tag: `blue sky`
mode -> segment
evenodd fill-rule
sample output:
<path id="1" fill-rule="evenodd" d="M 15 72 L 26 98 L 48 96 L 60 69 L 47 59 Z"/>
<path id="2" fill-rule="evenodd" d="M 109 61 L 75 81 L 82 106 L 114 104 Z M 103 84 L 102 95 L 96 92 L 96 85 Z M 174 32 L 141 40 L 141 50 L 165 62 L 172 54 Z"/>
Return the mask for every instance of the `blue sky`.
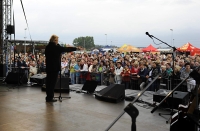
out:
<path id="1" fill-rule="evenodd" d="M 102 45 L 111 45 L 121 46 L 126 43 L 139 47 L 144 47 L 151 44 L 157 47 L 148 36 L 145 35 L 145 31 L 149 33 L 173 46 L 179 47 L 188 42 L 200 48 L 200 25 L 199 27 L 200 19 L 199 15 L 200 9 L 200 0 L 55 0 L 23 0 L 23 2 L 28 21 L 30 34 L 33 40 L 49 40 L 50 35 L 55 34 L 59 36 L 61 42 L 71 44 L 74 38 L 82 36 L 93 36 L 94 38 L 95 44 Z M 16 39 L 24 39 L 26 24 L 20 1 L 14 0 L 13 7 L 15 13 L 16 35 Z M 27 39 L 30 39 L 27 31 L 26 33 Z M 166 45 L 162 44 L 158 46 L 166 47 Z M 157 43 L 161 42 L 155 41 Z"/>

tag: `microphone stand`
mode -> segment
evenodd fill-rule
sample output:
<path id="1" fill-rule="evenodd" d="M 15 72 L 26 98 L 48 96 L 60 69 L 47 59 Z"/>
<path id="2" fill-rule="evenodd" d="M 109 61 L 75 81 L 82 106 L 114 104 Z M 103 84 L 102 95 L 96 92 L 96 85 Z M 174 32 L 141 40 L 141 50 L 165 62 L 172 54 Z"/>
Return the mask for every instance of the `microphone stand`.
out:
<path id="1" fill-rule="evenodd" d="M 173 86 L 174 88 L 174 65 L 175 57 L 174 52 L 175 54 L 176 49 L 177 48 L 173 47 L 165 42 L 159 39 L 152 35 L 150 35 L 147 31 L 146 34 L 147 35 L 152 39 L 154 38 L 159 41 L 171 48 L 173 49 L 172 58 L 172 62 L 173 60 L 172 65 L 173 63 L 172 68 L 173 66 L 172 79 L 171 84 L 169 85 L 170 87 L 170 91 L 172 88 Z M 174 108 L 173 105 L 174 107 L 173 100 L 172 101 L 172 108 L 170 114 L 165 114 L 159 113 L 160 117 L 162 115 L 171 115 L 172 116 L 174 112 L 173 111 Z M 170 119 L 169 117 L 169 120 L 166 121 L 166 123 L 168 123 Z M 172 99 L 173 99 L 173 93 L 172 95 Z"/>
<path id="2" fill-rule="evenodd" d="M 62 102 L 62 98 L 70 98 L 68 99 L 72 98 L 70 96 L 62 97 L 61 94 L 62 90 L 61 85 L 61 70 L 62 72 L 61 65 L 61 58 L 62 58 L 60 54 L 60 72 L 59 73 L 60 77 L 60 81 L 58 82 L 60 82 L 59 86 L 60 88 L 59 89 L 60 93 L 59 91 L 59 96 L 58 97 L 54 97 L 54 98 L 58 98 L 60 102 Z M 67 79 L 68 81 L 70 80 L 68 79 Z M 68 83 L 69 85 L 69 82 Z"/>
<path id="3" fill-rule="evenodd" d="M 127 105 L 122 113 L 109 125 L 105 131 L 109 131 L 110 128 L 122 117 L 125 113 L 126 112 L 131 116 L 132 120 L 132 131 L 136 131 L 136 126 L 135 124 L 136 120 L 135 120 L 139 113 L 139 112 L 136 107 L 133 106 L 133 105 L 143 94 L 152 84 L 156 81 L 160 74 L 156 76 L 144 89 L 140 92 L 138 94 L 132 102 Z"/>

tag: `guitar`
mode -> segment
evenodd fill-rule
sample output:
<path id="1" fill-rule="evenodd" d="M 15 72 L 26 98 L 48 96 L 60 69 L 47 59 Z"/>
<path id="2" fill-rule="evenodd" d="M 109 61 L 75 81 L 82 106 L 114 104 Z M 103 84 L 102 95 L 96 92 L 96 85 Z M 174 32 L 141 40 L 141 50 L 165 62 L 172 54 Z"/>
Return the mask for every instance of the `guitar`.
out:
<path id="1" fill-rule="evenodd" d="M 196 100 L 197 100 L 196 96 L 192 96 L 188 104 L 189 105 L 183 106 L 185 105 L 179 105 L 178 112 L 173 115 L 171 119 L 170 127 L 170 131 L 191 131 L 195 130 L 195 126 L 194 122 L 190 119 L 187 117 L 190 116 L 194 113 L 196 106 Z M 200 93 L 200 87 L 198 90 L 198 96 Z"/>

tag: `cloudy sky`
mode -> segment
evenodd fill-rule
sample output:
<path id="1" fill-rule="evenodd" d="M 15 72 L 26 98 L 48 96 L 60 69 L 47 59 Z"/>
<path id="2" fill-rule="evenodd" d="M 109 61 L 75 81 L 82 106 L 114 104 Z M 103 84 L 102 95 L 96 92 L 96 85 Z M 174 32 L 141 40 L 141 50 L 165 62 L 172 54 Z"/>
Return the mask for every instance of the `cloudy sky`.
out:
<path id="1" fill-rule="evenodd" d="M 33 40 L 44 40 L 48 41 L 50 36 L 54 34 L 58 35 L 61 42 L 71 44 L 74 38 L 82 36 L 93 36 L 94 38 L 95 44 L 102 45 L 113 45 L 120 46 L 126 43 L 139 47 L 144 47 L 152 44 L 156 47 L 161 46 L 166 48 L 166 44 L 155 45 L 149 37 L 144 34 L 148 32 L 152 35 L 166 42 L 170 45 L 178 47 L 188 42 L 189 42 L 195 46 L 200 47 L 200 18 L 199 14 L 200 10 L 200 0 L 23 0 L 23 2 L 29 26 L 30 33 Z M 25 35 L 26 22 L 23 13 L 20 0 L 14 0 L 13 7 L 15 13 L 16 35 L 16 39 L 24 39 Z M 30 39 L 28 32 L 26 30 L 26 36 Z M 157 44 L 161 42 L 155 41 Z"/>

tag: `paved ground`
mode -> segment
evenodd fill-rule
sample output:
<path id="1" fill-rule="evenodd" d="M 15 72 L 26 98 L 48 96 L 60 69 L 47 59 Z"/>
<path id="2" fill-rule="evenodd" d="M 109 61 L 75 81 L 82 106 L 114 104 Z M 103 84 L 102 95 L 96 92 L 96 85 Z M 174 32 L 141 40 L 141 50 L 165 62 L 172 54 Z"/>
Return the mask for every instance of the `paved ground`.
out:
<path id="1" fill-rule="evenodd" d="M 13 86 L 9 85 L 8 86 L 2 85 L 4 86 L 0 86 L 0 131 L 104 131 L 115 118 L 122 112 L 124 108 L 129 102 L 125 101 L 116 104 L 97 100 L 93 95 L 84 94 L 82 93 L 70 92 L 71 99 L 67 99 L 63 98 L 63 102 L 47 103 L 45 101 L 45 92 L 41 91 L 40 87 L 25 87 L 25 86 L 13 89 Z M 167 120 L 159 116 L 158 117 L 158 112 L 165 112 L 162 110 L 158 110 L 152 114 L 150 112 L 152 108 L 140 103 L 135 104 L 139 111 L 139 115 L 137 118 L 137 131 L 169 131 L 169 124 L 164 123 Z M 126 114 L 109 130 L 114 131 L 131 131 L 131 121 L 130 116 Z M 62 94 L 63 97 L 69 94 Z M 56 94 L 57 97 L 59 94 Z"/>

